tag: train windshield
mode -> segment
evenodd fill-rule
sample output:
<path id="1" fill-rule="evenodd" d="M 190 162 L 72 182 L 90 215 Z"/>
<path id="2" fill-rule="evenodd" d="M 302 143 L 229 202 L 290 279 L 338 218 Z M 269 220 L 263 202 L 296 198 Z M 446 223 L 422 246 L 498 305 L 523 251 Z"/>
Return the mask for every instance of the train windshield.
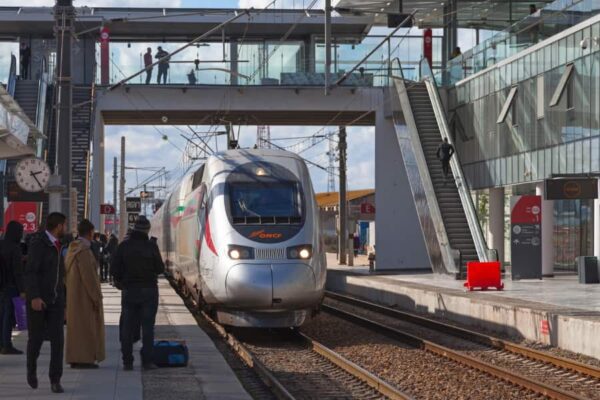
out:
<path id="1" fill-rule="evenodd" d="M 300 194 L 297 182 L 240 182 L 230 183 L 229 192 L 231 216 L 235 222 L 247 223 L 252 222 L 298 222 L 301 218 L 301 211 Z"/>

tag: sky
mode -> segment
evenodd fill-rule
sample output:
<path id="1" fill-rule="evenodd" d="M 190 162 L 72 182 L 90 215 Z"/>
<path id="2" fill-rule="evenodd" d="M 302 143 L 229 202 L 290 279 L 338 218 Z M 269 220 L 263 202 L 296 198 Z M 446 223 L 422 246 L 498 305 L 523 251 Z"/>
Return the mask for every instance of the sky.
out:
<path id="1" fill-rule="evenodd" d="M 110 126 L 106 130 L 106 157 L 105 162 L 106 192 L 106 201 L 112 202 L 113 193 L 112 177 L 113 157 L 118 155 L 121 136 L 125 136 L 128 142 L 126 166 L 135 168 L 154 167 L 165 167 L 169 172 L 169 184 L 173 184 L 185 169 L 182 165 L 182 151 L 185 147 L 186 143 L 178 129 L 186 130 L 186 127 Z M 364 127 L 348 127 L 348 189 L 374 188 L 374 128 Z M 192 7 L 247 8 L 252 7 L 261 8 L 269 4 L 272 0 L 75 0 L 75 6 L 164 7 Z M 310 136 L 320 129 L 329 132 L 336 127 L 282 127 L 272 126 L 271 135 L 275 143 L 284 147 L 293 145 L 301 140 L 277 140 L 283 137 L 299 137 Z M 130 51 L 118 53 L 117 63 L 121 66 L 123 72 L 113 69 L 114 75 L 137 71 L 140 64 L 140 54 L 147 45 L 142 43 L 133 43 Z M 327 167 L 329 143 L 327 139 L 307 148 L 302 148 L 302 156 L 320 165 Z M 327 173 L 311 165 L 310 170 L 316 192 L 327 191 Z M 252 147 L 256 140 L 256 126 L 240 127 L 240 146 L 245 147 Z M 5 59 L 18 50 L 17 44 L 2 44 L 0 55 L 0 77 L 7 74 L 2 68 L 9 64 Z M 128 170 L 126 177 L 128 188 L 136 187 L 150 172 Z M 303 8 L 310 4 L 311 0 L 277 0 L 273 8 Z M 189 50 L 188 58 L 195 58 L 191 53 L 202 52 L 201 58 L 216 56 L 221 50 L 219 46 Z M 55 0 L 28 0 L 27 6 L 52 6 Z M 19 6 L 23 4 L 22 0 L 0 0 L 0 6 Z M 323 7 L 324 0 L 318 0 L 315 6 L 316 10 Z M 224 137 L 218 144 L 221 150 L 225 147 Z M 224 79 L 215 73 L 214 80 Z M 196 127 L 197 130 L 205 130 L 210 127 Z M 164 134 L 168 137 L 168 141 L 160 139 Z M 463 41 L 469 41 L 469 38 L 463 35 Z M 161 154 L 157 162 L 156 154 Z M 466 42 L 463 48 L 468 48 Z"/>

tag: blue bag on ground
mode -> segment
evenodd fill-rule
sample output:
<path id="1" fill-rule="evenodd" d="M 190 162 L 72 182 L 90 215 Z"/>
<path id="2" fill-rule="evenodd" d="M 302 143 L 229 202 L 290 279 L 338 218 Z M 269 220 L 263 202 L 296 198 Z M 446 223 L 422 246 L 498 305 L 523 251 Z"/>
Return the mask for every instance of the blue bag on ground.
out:
<path id="1" fill-rule="evenodd" d="M 154 344 L 154 363 L 160 367 L 184 367 L 188 365 L 189 357 L 189 352 L 185 341 L 174 339 L 168 340 L 157 340 Z"/>
<path id="2" fill-rule="evenodd" d="M 17 330 L 22 331 L 27 330 L 27 312 L 26 301 L 20 297 L 14 297 L 12 300 L 14 308 L 14 314 L 17 326 Z"/>

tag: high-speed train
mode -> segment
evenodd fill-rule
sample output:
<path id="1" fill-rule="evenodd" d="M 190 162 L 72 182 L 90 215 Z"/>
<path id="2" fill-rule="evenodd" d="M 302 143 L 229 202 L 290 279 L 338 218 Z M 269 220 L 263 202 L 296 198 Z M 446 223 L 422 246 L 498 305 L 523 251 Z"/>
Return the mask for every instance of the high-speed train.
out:
<path id="1" fill-rule="evenodd" d="M 211 312 L 224 325 L 248 327 L 298 327 L 309 319 L 318 308 L 323 298 L 326 275 L 325 253 L 320 232 L 319 214 L 308 170 L 303 160 L 295 154 L 284 151 L 267 149 L 231 150 L 211 156 L 198 170 L 185 177 L 171 193 L 153 217 L 151 235 L 155 237 L 170 274 L 179 282 L 183 289 Z"/>

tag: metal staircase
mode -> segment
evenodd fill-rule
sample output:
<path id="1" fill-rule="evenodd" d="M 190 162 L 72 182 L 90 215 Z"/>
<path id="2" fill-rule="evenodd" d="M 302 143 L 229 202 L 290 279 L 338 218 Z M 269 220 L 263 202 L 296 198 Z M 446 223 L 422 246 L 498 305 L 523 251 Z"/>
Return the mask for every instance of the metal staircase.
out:
<path id="1" fill-rule="evenodd" d="M 430 71 L 423 78 L 415 81 L 408 80 L 403 77 L 392 77 L 392 103 L 394 122 L 408 177 L 432 267 L 434 272 L 461 275 L 468 261 L 491 261 L 495 259 L 494 252 L 489 250 L 485 241 L 471 197 L 463 176 L 457 153 L 452 157 L 451 164 L 452 173 L 447 180 L 443 178 L 442 166 L 437 157 L 437 150 L 443 139 L 447 138 L 452 143 L 444 110 L 432 75 Z M 401 66 L 396 70 L 403 71 Z"/>

